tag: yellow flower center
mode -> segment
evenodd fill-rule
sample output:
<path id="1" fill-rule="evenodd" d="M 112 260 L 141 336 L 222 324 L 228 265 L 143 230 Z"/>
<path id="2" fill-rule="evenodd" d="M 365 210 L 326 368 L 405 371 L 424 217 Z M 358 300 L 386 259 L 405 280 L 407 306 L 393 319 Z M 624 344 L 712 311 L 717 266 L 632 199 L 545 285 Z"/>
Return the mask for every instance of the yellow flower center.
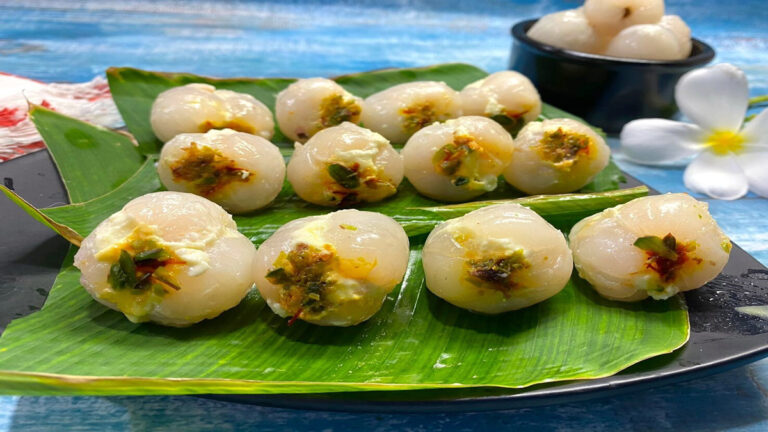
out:
<path id="1" fill-rule="evenodd" d="M 727 131 L 716 131 L 709 136 L 706 141 L 707 146 L 710 147 L 711 151 L 718 155 L 723 156 L 732 153 L 738 154 L 743 151 L 745 140 L 743 136 L 737 132 Z"/>

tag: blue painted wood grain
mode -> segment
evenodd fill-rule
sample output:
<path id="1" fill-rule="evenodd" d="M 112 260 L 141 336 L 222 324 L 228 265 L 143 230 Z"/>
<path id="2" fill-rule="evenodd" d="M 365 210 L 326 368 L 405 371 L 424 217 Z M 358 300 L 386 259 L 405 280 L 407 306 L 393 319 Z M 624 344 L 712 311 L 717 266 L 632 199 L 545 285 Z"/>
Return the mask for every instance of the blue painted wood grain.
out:
<path id="1" fill-rule="evenodd" d="M 327 76 L 385 67 L 419 66 L 433 63 L 463 61 L 494 71 L 506 68 L 510 46 L 509 27 L 518 20 L 582 4 L 579 0 L 500 0 L 474 1 L 400 0 L 270 1 L 266 2 L 218 1 L 87 0 L 75 2 L 48 0 L 0 1 L 0 70 L 46 81 L 84 81 L 112 66 L 132 66 L 154 70 L 186 71 L 217 76 Z M 768 431 L 768 360 L 708 378 L 635 393 L 629 396 L 494 413 L 419 415 L 376 415 L 311 412 L 237 405 L 190 397 L 64 397 L 36 398 L 0 397 L 0 432 L 69 430 L 98 431 L 151 430 L 165 431 L 274 430 L 431 430 L 524 429 L 539 430 L 736 430 Z M 716 61 L 734 63 L 748 73 L 752 94 L 768 94 L 768 11 L 765 0 L 669 0 L 667 12 L 679 14 L 689 22 L 695 36 L 712 44 L 718 52 Z M 768 265 L 768 201 L 751 196 L 734 202 L 710 201 L 710 210 L 729 236 L 764 263 Z M 681 168 L 651 168 L 619 161 L 622 168 L 662 192 L 684 191 Z"/>

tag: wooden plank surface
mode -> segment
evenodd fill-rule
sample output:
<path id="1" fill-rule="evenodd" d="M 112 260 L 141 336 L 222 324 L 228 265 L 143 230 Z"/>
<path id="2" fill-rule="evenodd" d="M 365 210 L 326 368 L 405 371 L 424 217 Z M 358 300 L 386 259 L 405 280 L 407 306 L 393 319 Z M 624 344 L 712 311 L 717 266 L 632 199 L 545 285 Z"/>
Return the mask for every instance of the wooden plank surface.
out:
<path id="1" fill-rule="evenodd" d="M 509 26 L 518 20 L 580 5 L 580 0 L 455 0 L 271 1 L 267 2 L 112 0 L 59 1 L 51 0 L 0 1 L 0 70 L 46 81 L 85 81 L 113 66 L 132 66 L 156 70 L 185 71 L 218 76 L 327 76 L 385 67 L 401 67 L 461 60 L 493 71 L 505 69 L 510 49 Z M 768 360 L 711 377 L 615 398 L 493 413 L 421 415 L 377 415 L 310 412 L 238 405 L 190 397 L 130 397 L 108 398 L 74 397 L 38 398 L 0 397 L 0 432 L 67 430 L 379 430 L 407 429 L 414 430 L 530 429 L 543 430 L 768 430 Z M 718 52 L 717 62 L 732 62 L 747 71 L 753 95 L 768 93 L 768 11 L 764 0 L 669 0 L 668 11 L 683 16 L 691 25 L 694 35 L 712 44 Z M 734 202 L 710 201 L 711 211 L 729 236 L 761 261 L 768 265 L 768 201 L 751 196 Z M 658 169 L 620 162 L 622 168 L 662 192 L 684 191 L 681 168 Z"/>

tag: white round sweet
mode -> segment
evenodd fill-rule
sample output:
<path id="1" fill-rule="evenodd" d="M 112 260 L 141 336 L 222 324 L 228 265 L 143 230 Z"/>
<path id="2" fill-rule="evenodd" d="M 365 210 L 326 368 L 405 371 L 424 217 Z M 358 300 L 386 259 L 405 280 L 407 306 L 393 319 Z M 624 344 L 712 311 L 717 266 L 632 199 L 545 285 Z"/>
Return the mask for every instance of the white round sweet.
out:
<path id="1" fill-rule="evenodd" d="M 605 55 L 614 57 L 645 60 L 674 60 L 682 58 L 682 49 L 679 44 L 677 36 L 669 29 L 657 24 L 645 24 L 629 27 L 623 30 L 612 39 L 605 51 Z"/>
<path id="2" fill-rule="evenodd" d="M 527 307 L 552 297 L 563 289 L 570 278 L 573 264 L 571 254 L 563 234 L 530 209 L 516 204 L 501 204 L 485 207 L 439 225 L 427 238 L 422 257 L 427 287 L 431 292 L 456 306 L 480 313 L 495 314 Z"/>
<path id="3" fill-rule="evenodd" d="M 657 24 L 664 14 L 664 0 L 586 0 L 583 7 L 584 15 L 597 32 L 608 35 L 613 35 L 628 27 L 640 24 Z"/>
<path id="4" fill-rule="evenodd" d="M 403 178 L 403 163 L 400 155 L 385 138 L 374 132 L 348 122 L 318 132 L 304 145 L 296 143 L 294 152 L 288 165 L 288 179 L 297 194 L 304 200 L 315 204 L 327 206 L 352 205 L 357 203 L 379 201 L 396 193 L 398 186 Z"/>
<path id="5" fill-rule="evenodd" d="M 80 282 L 96 301 L 122 313 L 134 323 L 150 321 L 167 326 L 184 327 L 216 316 L 240 303 L 252 287 L 254 278 L 252 265 L 256 250 L 253 244 L 239 232 L 231 216 L 215 203 L 192 194 L 173 192 L 158 192 L 136 198 L 98 225 L 96 229 L 84 239 L 74 258 L 74 264 L 82 273 Z"/>
<path id="6" fill-rule="evenodd" d="M 282 226 L 259 247 L 255 263 L 256 285 L 272 311 L 283 317 L 291 317 L 314 324 L 328 326 L 351 326 L 367 320 L 381 308 L 386 296 L 404 278 L 409 256 L 409 240 L 403 228 L 391 218 L 379 213 L 350 210 L 342 210 L 323 215 L 297 219 Z"/>
<path id="7" fill-rule="evenodd" d="M 533 39 L 546 44 L 563 49 L 586 53 L 599 53 L 604 47 L 607 42 L 607 38 L 599 34 L 585 17 L 582 7 L 577 9 L 561 11 L 543 16 L 528 30 L 527 35 Z"/>
<path id="8" fill-rule="evenodd" d="M 519 132 L 514 142 L 514 156 L 510 164 L 505 169 L 503 174 L 506 181 L 516 188 L 528 194 L 552 194 L 573 192 L 581 188 L 591 181 L 609 163 L 610 149 L 602 138 L 586 125 L 571 119 L 553 119 L 540 122 L 530 122 Z"/>
<path id="9" fill-rule="evenodd" d="M 421 81 L 397 85 L 372 95 L 365 99 L 362 120 L 364 126 L 382 135 L 393 143 L 405 143 L 409 137 L 419 130 L 435 122 L 440 122 L 460 116 L 461 110 L 458 93 L 442 82 L 428 81 Z"/>
<path id="10" fill-rule="evenodd" d="M 422 195 L 442 201 L 465 201 L 495 189 L 498 181 L 498 177 L 513 157 L 514 142 L 509 133 L 496 122 L 485 117 L 475 116 L 468 116 L 440 123 L 435 123 L 420 130 L 409 139 L 402 151 L 406 178 Z"/>
<path id="11" fill-rule="evenodd" d="M 683 291 L 699 288 L 717 276 L 728 262 L 731 243 L 708 212 L 707 204 L 696 200 L 686 194 L 666 194 L 635 199 L 628 203 L 611 208 L 582 220 L 573 227 L 569 236 L 570 244 L 576 267 L 581 277 L 589 281 L 599 294 L 609 299 L 624 301 L 639 301 L 651 296 L 656 299 L 664 299 Z"/>
<path id="12" fill-rule="evenodd" d="M 151 125 L 155 135 L 165 143 L 180 133 L 199 133 L 214 129 L 223 129 L 227 128 L 260 136 L 268 140 L 272 138 L 274 131 L 274 123 L 271 111 L 264 104 L 248 94 L 224 90 L 218 90 L 212 85 L 196 83 L 173 88 L 161 93 L 153 103 L 150 118 Z"/>
<path id="13" fill-rule="evenodd" d="M 226 130 L 211 130 L 204 134 L 199 133 L 181 134 L 166 143 L 161 152 L 157 166 L 158 174 L 163 184 L 168 190 L 194 193 L 211 200 L 233 213 L 244 213 L 265 207 L 273 201 L 282 189 L 285 176 L 285 162 L 278 148 L 266 139 L 253 135 L 225 129 Z"/>
<path id="14" fill-rule="evenodd" d="M 320 130 L 338 125 L 344 122 L 359 123 L 362 109 L 362 100 L 348 92 L 334 81 L 323 78 L 311 78 L 297 80 L 278 94 L 276 101 L 276 116 L 281 132 L 293 141 L 305 142 Z"/>
<path id="15" fill-rule="evenodd" d="M 483 116 L 491 118 L 498 122 L 511 133 L 515 133 L 526 123 L 537 119 L 541 112 L 541 99 L 535 87 L 527 77 L 515 71 L 503 71 L 494 73 L 483 79 L 467 85 L 460 93 L 462 112 L 464 116 Z"/>
<path id="16" fill-rule="evenodd" d="M 658 22 L 659 26 L 666 28 L 674 34 L 678 42 L 679 49 L 679 59 L 687 58 L 691 54 L 692 48 L 691 30 L 683 20 L 678 15 L 666 15 Z"/>

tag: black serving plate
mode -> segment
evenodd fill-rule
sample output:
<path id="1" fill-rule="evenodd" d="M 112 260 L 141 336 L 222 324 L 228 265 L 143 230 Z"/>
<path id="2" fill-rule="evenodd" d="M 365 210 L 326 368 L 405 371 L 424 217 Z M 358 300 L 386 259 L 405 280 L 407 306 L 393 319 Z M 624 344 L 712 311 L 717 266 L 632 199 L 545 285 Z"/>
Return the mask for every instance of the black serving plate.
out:
<path id="1" fill-rule="evenodd" d="M 626 122 L 640 118 L 672 118 L 678 111 L 674 98 L 675 85 L 683 74 L 710 62 L 715 54 L 713 48 L 698 39 L 692 39 L 692 54 L 685 59 L 669 61 L 633 60 L 577 52 L 554 47 L 529 38 L 526 31 L 538 20 L 532 19 L 517 23 L 512 28 L 513 41 L 509 67 L 527 76 L 537 88 L 543 100 L 557 107 L 584 118 L 589 123 L 600 127 L 609 133 L 618 133 Z"/>
<path id="2" fill-rule="evenodd" d="M 446 412 L 496 410 L 544 405 L 618 394 L 700 377 L 739 366 L 768 356 L 768 320 L 737 312 L 734 307 L 768 304 L 768 269 L 735 245 L 729 262 L 721 275 L 703 288 L 685 294 L 690 313 L 691 337 L 684 347 L 672 353 L 644 361 L 616 375 L 607 378 L 540 385 L 518 390 L 490 388 L 373 392 L 355 392 L 302 395 L 279 394 L 265 395 L 210 395 L 206 397 L 236 402 L 305 409 L 377 412 Z M 40 309 L 56 275 L 67 248 L 68 243 L 28 216 L 8 199 L 0 198 L 0 332 L 12 320 Z M 66 203 L 66 194 L 47 152 L 39 152 L 0 165 L 0 178 L 34 205 L 42 207 Z M 626 187 L 641 184 L 628 176 L 630 180 Z"/>

